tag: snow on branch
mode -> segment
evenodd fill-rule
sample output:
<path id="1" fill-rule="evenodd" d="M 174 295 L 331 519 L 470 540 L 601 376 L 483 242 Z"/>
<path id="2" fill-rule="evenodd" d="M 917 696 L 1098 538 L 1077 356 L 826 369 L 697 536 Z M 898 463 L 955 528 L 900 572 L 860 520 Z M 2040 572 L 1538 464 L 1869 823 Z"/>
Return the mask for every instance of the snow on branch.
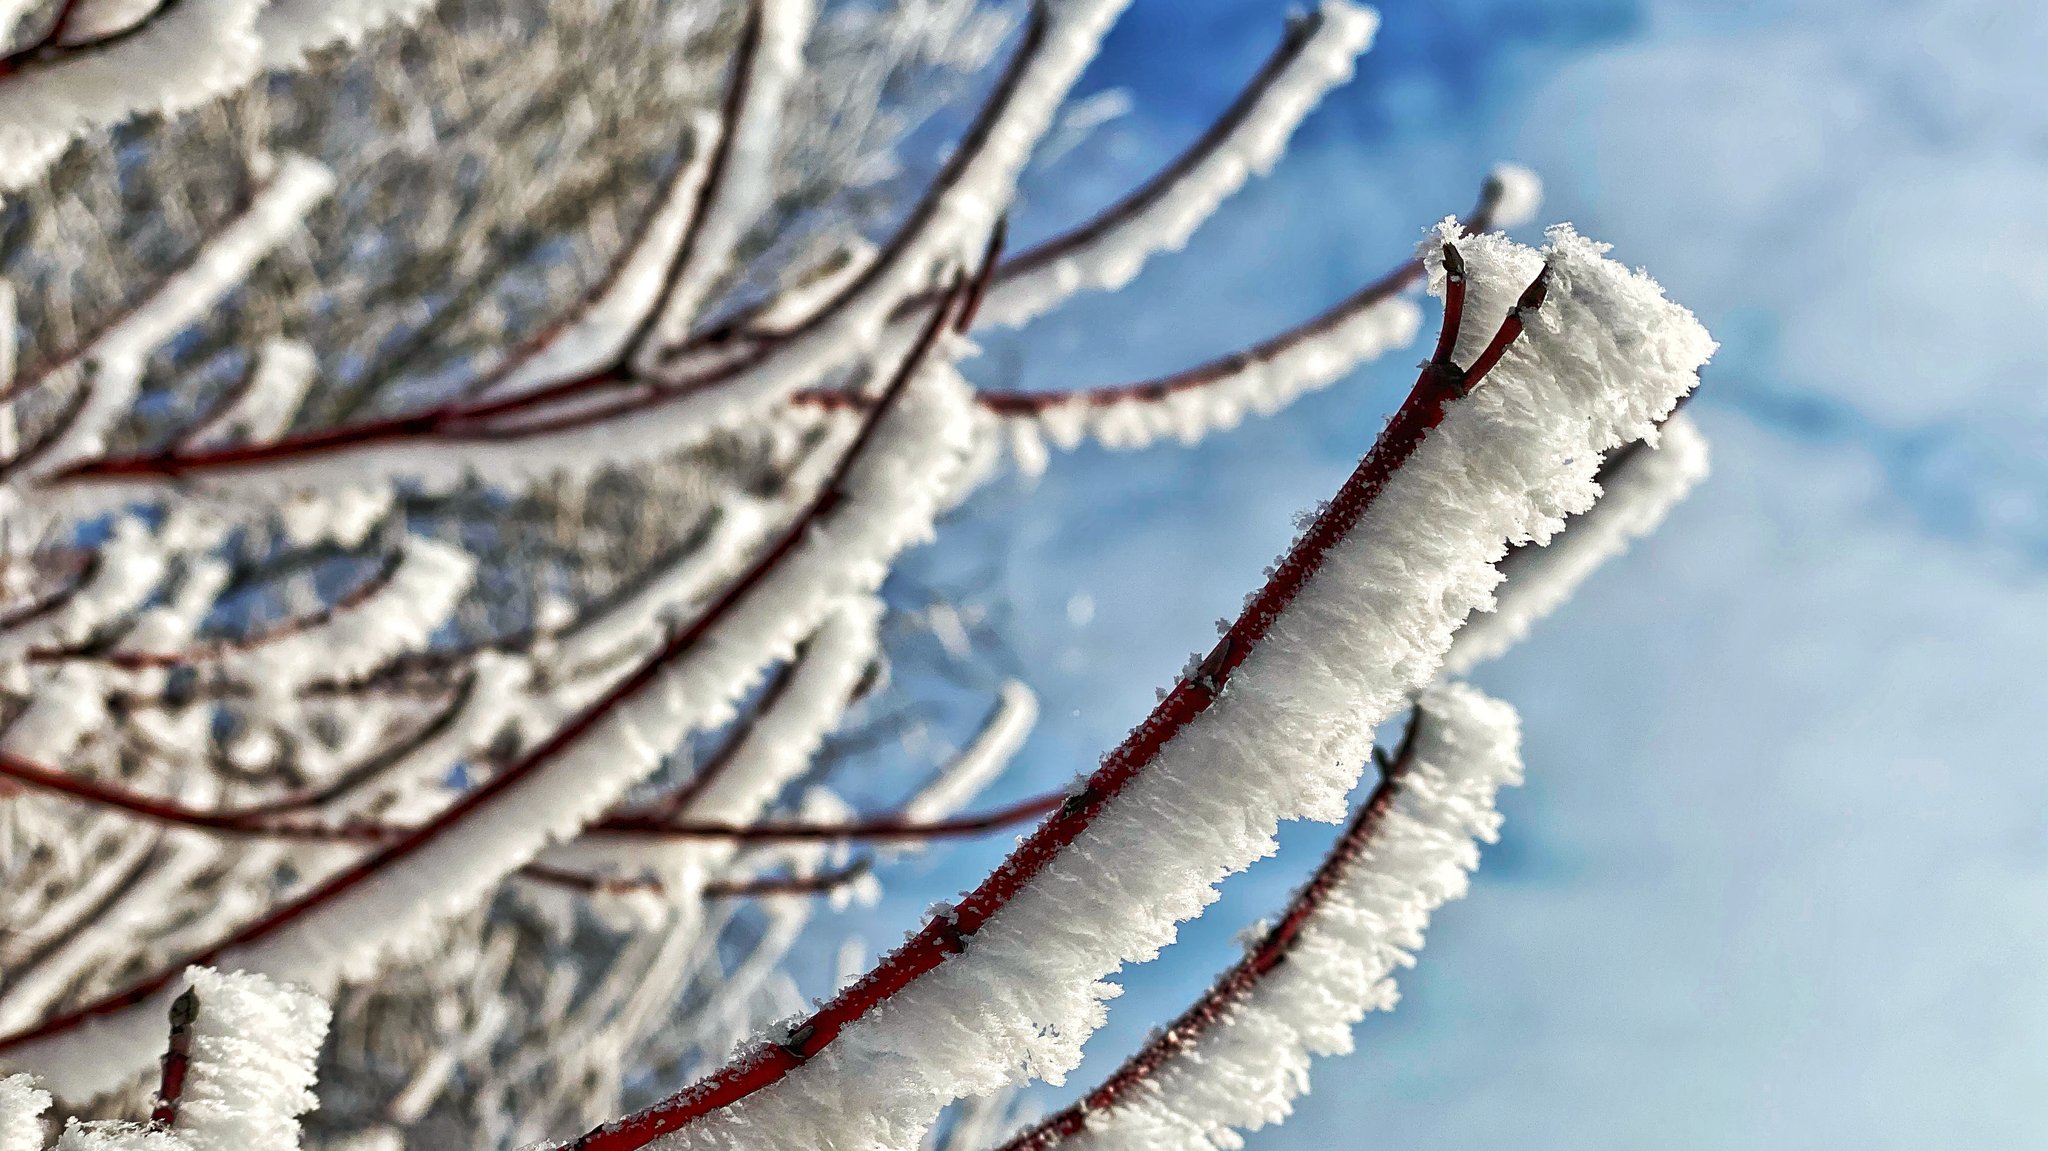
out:
<path id="1" fill-rule="evenodd" d="M 1248 942 L 1246 955 L 1094 1091 L 1002 1144 L 999 1151 L 1047 1151 L 1053 1147 L 1113 1151 L 1240 1147 L 1237 1132 L 1283 1121 L 1308 1083 L 1311 1056 L 1346 1053 L 1352 1046 L 1351 1027 L 1370 1011 L 1394 1006 L 1394 969 L 1412 964 L 1433 910 L 1462 895 L 1479 858 L 1476 841 L 1494 842 L 1500 819 L 1493 805 L 1498 788 L 1520 782 L 1519 722 L 1511 707 L 1459 684 L 1425 690 L 1398 753 L 1384 763 L 1382 777 L 1321 865 L 1275 920 Z"/>
<path id="2" fill-rule="evenodd" d="M 317 365 L 312 348 L 295 340 L 277 339 L 266 342 L 243 381 L 180 439 L 180 446 L 203 447 L 271 439 L 285 433 L 300 408 L 315 377 Z"/>
<path id="3" fill-rule="evenodd" d="M 39 177 L 72 141 L 145 113 L 177 114 L 233 93 L 267 71 L 302 68 L 312 52 L 337 44 L 355 47 L 373 32 L 416 23 L 435 0 L 65 0 L 48 30 L 32 44 L 0 59 L 0 191 L 18 188 Z"/>
<path id="4" fill-rule="evenodd" d="M 61 375 L 74 378 L 78 398 L 52 430 L 11 459 L 0 463 L 0 479 L 41 481 L 102 449 L 107 433 L 131 410 L 148 357 L 162 344 L 194 322 L 246 277 L 252 268 L 290 235 L 309 210 L 331 193 L 334 181 L 330 171 L 310 159 L 288 155 L 262 184 L 243 213 L 204 243 L 190 261 L 134 307 L 75 351 L 61 357 L 29 381 L 29 385 Z"/>
<path id="5" fill-rule="evenodd" d="M 893 238 L 841 292 L 752 363 L 715 384 L 715 394 L 729 403 L 752 397 L 784 399 L 876 344 L 900 303 L 929 286 L 934 269 L 950 262 L 965 262 L 979 240 L 993 229 L 1035 144 L 1042 137 L 1071 86 L 1097 51 L 1101 38 L 1129 0 L 1044 0 L 1033 7 L 1012 61 L 950 159 Z"/>
<path id="6" fill-rule="evenodd" d="M 300 618 L 240 640 L 181 651 L 119 650 L 96 658 L 115 667 L 133 669 L 199 664 L 281 703 L 315 677 L 345 680 L 368 674 L 399 653 L 422 649 L 468 590 L 475 574 L 475 560 L 460 548 L 420 537 L 408 537 L 383 573 L 362 588 L 312 616 Z"/>
<path id="7" fill-rule="evenodd" d="M 1394 347 L 1411 343 L 1422 319 L 1418 308 L 1399 294 L 1424 273 L 1421 261 L 1411 260 L 1304 324 L 1206 364 L 1149 381 L 1103 387 L 1034 392 L 981 391 L 977 402 L 995 417 L 998 434 L 1022 473 L 1040 475 L 1049 461 L 1046 442 L 1070 451 L 1086 440 L 1115 449 L 1145 447 L 1167 436 L 1189 445 L 1216 431 L 1235 427 L 1249 413 L 1270 416 L 1304 394 L 1325 387 Z M 1526 170 L 1503 164 L 1491 174 L 1464 229 L 1474 233 L 1523 221 L 1540 200 L 1540 186 Z M 999 273 L 991 298 L 1002 283 Z"/>
<path id="8" fill-rule="evenodd" d="M 1576 516 L 1545 546 L 1514 549 L 1501 566 L 1505 577 L 1492 609 L 1476 611 L 1459 633 L 1445 662 L 1445 675 L 1460 677 L 1518 644 L 1537 623 L 1570 599 L 1581 583 L 1602 564 L 1624 552 L 1633 541 L 1651 532 L 1709 471 L 1708 446 L 1695 424 L 1681 411 L 1666 420 L 1653 439 L 1640 440 L 1613 453 L 1598 476 L 1602 494 L 1594 507 Z"/>
<path id="9" fill-rule="evenodd" d="M 1090 439 L 1113 449 L 1143 448 L 1166 436 L 1191 445 L 1214 431 L 1232 429 L 1248 414 L 1272 415 L 1301 395 L 1331 384 L 1359 365 L 1413 340 L 1422 320 L 1418 307 L 1397 293 L 1411 277 L 1405 271 L 1372 284 L 1310 322 L 1245 350 L 1170 376 L 1134 384 L 1070 392 L 982 392 L 980 406 L 997 417 L 1011 455 L 1027 476 L 1042 473 L 1048 461 L 1045 439 L 1067 451 Z"/>
<path id="10" fill-rule="evenodd" d="M 1452 290 L 1441 261 L 1453 242 L 1466 247 L 1457 347 L 1479 349 L 1470 359 L 1434 361 L 1339 495 L 1315 517 L 1216 646 L 1048 820 L 957 907 L 943 908 L 902 946 L 822 1008 L 681 1093 L 572 1141 L 577 1151 L 630 1151 L 661 1139 L 664 1151 L 754 1143 L 872 1149 L 910 1147 L 948 1103 L 1029 1076 L 1057 1079 L 1074 1064 L 1113 989 L 1101 980 L 1127 962 L 1150 958 L 1214 897 L 1213 884 L 1269 851 L 1281 819 L 1339 818 L 1377 723 L 1402 709 L 1435 675 L 1455 630 L 1501 578 L 1494 566 L 1509 543 L 1547 538 L 1595 498 L 1594 471 L 1602 453 L 1647 435 L 1691 387 L 1713 344 L 1690 314 L 1565 227 L 1541 254 L 1495 234 L 1465 240 L 1450 220 L 1426 253 L 1437 290 Z"/>
<path id="11" fill-rule="evenodd" d="M 0 622 L 0 663 L 23 659 L 38 649 L 68 647 L 85 642 L 101 627 L 126 616 L 146 600 L 163 579 L 168 565 L 161 546 L 141 521 L 126 516 L 116 521 L 106 542 L 97 548 L 76 580 L 67 588 L 53 593 L 29 609 Z"/>
<path id="12" fill-rule="evenodd" d="M 177 0 L 154 5 L 138 22 L 87 41 L 72 43 L 61 27 L 37 47 L 0 60 L 0 191 L 16 188 L 38 177 L 72 140 L 146 112 L 176 113 L 238 89 L 257 74 L 262 60 L 254 25 L 265 0 Z M 63 10 L 119 7 L 121 4 L 65 4 Z"/>
<path id="13" fill-rule="evenodd" d="M 764 409 L 873 353 L 897 305 L 929 285 L 941 269 L 957 264 L 989 234 L 1031 149 L 1126 0 L 1050 0 L 1036 10 L 1010 69 L 946 167 L 890 244 L 842 293 L 765 352 L 709 374 L 638 380 L 605 370 L 490 403 L 445 405 L 406 415 L 212 452 L 169 452 L 86 461 L 63 475 L 68 485 L 85 488 L 203 481 L 213 489 L 270 492 L 276 487 L 337 487 L 379 478 L 411 477 L 435 487 L 475 474 L 496 480 L 522 480 L 559 469 L 644 459 L 684 447 L 740 418 Z"/>
<path id="14" fill-rule="evenodd" d="M 724 139 L 718 118 L 708 112 L 690 118 L 690 154 L 665 178 L 639 231 L 605 275 L 566 317 L 545 327 L 477 382 L 476 393 L 498 399 L 603 374 L 620 364 L 660 303 L 663 288 L 678 261 L 687 257 L 691 235 L 700 227 L 707 182 Z"/>
<path id="15" fill-rule="evenodd" d="M 1027 685 L 1014 679 L 1003 682 L 996 707 L 970 744 L 948 763 L 943 771 L 905 804 L 901 815 L 906 822 L 921 823 L 949 817 L 1004 772 L 1037 723 L 1039 707 L 1037 698 Z"/>
<path id="16" fill-rule="evenodd" d="M 968 389 L 943 360 L 958 353 L 951 308 L 940 309 L 814 501 L 780 538 L 690 623 L 674 632 L 655 652 L 510 764 L 425 823 L 194 955 L 187 962 L 232 966 L 320 986 L 345 973 L 361 974 L 450 915 L 469 909 L 509 874 L 610 807 L 688 733 L 729 719 L 736 700 L 766 665 L 788 656 L 848 596 L 872 593 L 898 551 L 923 538 L 967 451 Z M 167 1005 L 176 975 L 165 971 L 0 1040 L 0 1060 L 34 1064 L 66 1096 L 84 1097 L 116 1085 L 148 1055 L 153 1020 Z"/>
<path id="17" fill-rule="evenodd" d="M 812 761 L 820 745 L 841 718 L 874 654 L 882 606 L 871 597 L 860 597 L 842 604 L 806 643 L 793 665 L 727 753 L 709 761 L 678 797 L 673 817 L 746 824 L 756 819 Z M 653 868 L 669 894 L 685 899 L 729 861 L 735 848 L 730 841 L 662 848 L 659 841 L 639 841 L 645 850 L 622 850 L 619 845 L 586 836 L 558 845 L 542 855 L 541 865 L 562 868 L 644 865 Z"/>
<path id="18" fill-rule="evenodd" d="M 327 1003 L 310 993 L 251 974 L 194 967 L 185 972 L 185 988 L 170 1008 L 170 1038 L 162 1063 L 161 1087 L 149 1122 L 69 1120 L 56 1151 L 297 1151 L 300 1145 L 299 1116 L 318 1105 L 313 1092 L 317 1057 L 331 1017 Z M 36 1151 L 43 1146 L 39 1114 L 49 1106 L 50 1094 L 35 1088 L 27 1074 L 0 1079 L 0 1151 Z"/>
<path id="19" fill-rule="evenodd" d="M 1182 155 L 1152 180 L 1084 226 L 1006 261 L 983 306 L 984 323 L 998 327 L 1017 327 L 1082 290 L 1114 290 L 1129 282 L 1156 252 L 1179 250 L 1216 208 L 1255 174 L 1264 175 L 1279 159 L 1291 134 L 1328 91 L 1351 79 L 1356 58 L 1369 47 L 1379 22 L 1376 11 L 1342 0 L 1327 0 L 1312 14 L 1292 19 L 1282 43 L 1229 109 Z"/>
<path id="20" fill-rule="evenodd" d="M 314 1108 L 315 1063 L 331 1017 L 327 1004 L 307 991 L 274 982 L 259 974 L 225 972 L 194 966 L 185 976 L 198 1002 L 191 1043 L 190 1066 L 172 1125 L 194 1151 L 294 1151 L 299 1145 L 299 1115 Z"/>
<path id="21" fill-rule="evenodd" d="M 412 477 L 434 487 L 477 473 L 494 480 L 520 480 L 562 468 L 646 458 L 687 445 L 732 421 L 780 402 L 875 351 L 900 304 L 930 285 L 938 268 L 957 262 L 990 231 L 1031 149 L 1126 0 L 1051 0 L 1035 9 L 1013 60 L 975 123 L 896 236 L 845 288 L 795 329 L 735 363 L 703 373 L 641 379 L 606 367 L 493 401 L 444 405 L 411 414 L 211 451 L 173 451 L 83 461 L 60 476 L 67 486 L 87 490 L 181 481 L 224 491 L 269 491 L 279 483 L 295 488 L 348 486 L 379 478 Z"/>
<path id="22" fill-rule="evenodd" d="M 755 0 L 744 49 L 736 56 L 720 135 L 687 246 L 679 252 L 647 325 L 642 328 L 641 366 L 658 367 L 661 350 L 681 345 L 719 278 L 729 269 L 735 249 L 771 200 L 773 167 L 789 96 L 804 71 L 803 47 L 815 16 L 813 0 Z"/>

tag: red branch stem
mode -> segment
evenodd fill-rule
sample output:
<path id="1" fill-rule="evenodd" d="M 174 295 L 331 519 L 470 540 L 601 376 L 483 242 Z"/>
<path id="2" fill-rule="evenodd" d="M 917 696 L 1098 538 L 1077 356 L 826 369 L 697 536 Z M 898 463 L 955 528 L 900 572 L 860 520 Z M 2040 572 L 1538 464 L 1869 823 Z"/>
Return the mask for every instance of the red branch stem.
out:
<path id="1" fill-rule="evenodd" d="M 153 1126 L 168 1127 L 175 1121 L 189 1069 L 193 1026 L 196 1021 L 200 1006 L 196 991 L 189 988 L 172 1002 L 169 1013 L 169 1033 L 166 1051 L 160 1061 L 160 1084 L 150 1118 Z"/>
<path id="2" fill-rule="evenodd" d="M 126 670 L 140 670 L 180 666 L 215 661 L 231 653 L 248 651 L 323 626 L 340 614 L 358 608 L 385 589 L 395 577 L 404 563 L 404 552 L 397 550 L 386 556 L 373 576 L 326 606 L 305 615 L 277 622 L 253 634 L 200 647 L 173 651 L 95 651 L 88 647 L 33 649 L 26 654 L 30 662 L 55 662 L 87 660 Z"/>
<path id="3" fill-rule="evenodd" d="M 1418 708 L 1413 710 L 1397 753 L 1382 762 L 1380 779 L 1315 873 L 1291 899 L 1280 918 L 1240 960 L 1219 977 L 1206 992 L 1098 1086 L 1074 1104 L 1042 1120 L 1001 1145 L 996 1151 L 1047 1151 L 1083 1129 L 1092 1115 L 1114 1108 L 1121 1100 L 1152 1080 L 1168 1060 L 1193 1045 L 1244 1001 L 1270 971 L 1284 963 L 1296 939 L 1371 845 L 1413 762 L 1417 736 L 1426 715 Z"/>
<path id="4" fill-rule="evenodd" d="M 792 1030 L 788 1042 L 762 1044 L 719 1071 L 652 1106 L 590 1131 L 565 1147 L 563 1151 L 632 1151 L 780 1081 L 834 1041 L 838 1035 L 963 949 L 968 938 L 1026 889 L 1173 740 L 1217 699 L 1229 680 L 1322 566 L 1331 549 L 1347 537 L 1459 396 L 1464 396 L 1483 374 L 1453 376 L 1425 368 L 1409 395 L 1345 484 L 1301 535 L 1194 673 L 1180 680 L 1100 767 L 948 916 L 936 916 L 864 976 Z M 1514 334 L 1494 339 L 1503 351 Z"/>

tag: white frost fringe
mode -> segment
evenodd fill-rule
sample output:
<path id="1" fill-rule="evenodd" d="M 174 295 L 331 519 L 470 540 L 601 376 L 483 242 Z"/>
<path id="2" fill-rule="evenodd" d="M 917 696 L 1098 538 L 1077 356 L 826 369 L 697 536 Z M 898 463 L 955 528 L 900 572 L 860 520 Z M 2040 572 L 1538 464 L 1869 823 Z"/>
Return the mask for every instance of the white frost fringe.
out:
<path id="1" fill-rule="evenodd" d="M 1493 804 L 1499 787 L 1520 783 L 1519 720 L 1512 708 L 1461 684 L 1431 687 L 1420 699 L 1422 722 L 1409 768 L 1367 848 L 1350 863 L 1302 927 L 1284 962 L 1267 973 L 1219 1022 L 1158 1066 L 1149 1089 L 1132 1092 L 1113 1106 L 1090 1116 L 1085 1129 L 1060 1144 L 1076 1151 L 1173 1151 L 1184 1148 L 1237 1149 L 1244 1144 L 1236 1132 L 1285 1121 L 1295 1098 L 1308 1090 L 1311 1056 L 1343 1054 L 1352 1049 L 1351 1027 L 1371 1011 L 1391 1009 L 1398 997 L 1392 977 L 1396 968 L 1412 966 L 1433 910 L 1464 895 L 1480 856 L 1476 841 L 1495 842 L 1501 819 Z"/>
<path id="2" fill-rule="evenodd" d="M 436 0 L 269 0 L 256 21 L 256 31 L 262 45 L 262 66 L 268 70 L 294 70 L 302 66 L 312 52 L 335 45 L 357 48 L 372 33 L 417 23 L 420 18 L 434 7 Z"/>
<path id="3" fill-rule="evenodd" d="M 189 1144 L 175 1133 L 119 1121 L 82 1122 L 74 1120 L 67 1124 L 56 1146 L 56 1151 L 190 1151 Z"/>
<path id="4" fill-rule="evenodd" d="M 1685 413 L 1675 413 L 1661 428 L 1654 445 L 1645 445 L 1604 481 L 1604 492 L 1592 509 L 1578 516 L 1544 548 L 1521 553 L 1508 572 L 1491 611 L 1477 610 L 1460 630 L 1445 661 L 1444 674 L 1457 677 L 1502 654 L 1523 640 L 1532 627 L 1571 598 L 1581 583 L 1608 560 L 1622 554 L 1634 540 L 1649 534 L 1709 471 L 1708 443 Z"/>
<path id="5" fill-rule="evenodd" d="M 174 1126 L 194 1151 L 293 1151 L 300 1145 L 298 1116 L 318 1105 L 313 1093 L 317 1058 L 331 1015 L 326 1003 L 308 991 L 276 983 L 260 975 L 193 967 L 186 975 L 200 1002 L 192 1034 L 191 1065 Z"/>
<path id="6" fill-rule="evenodd" d="M 1560 227 L 1543 255 L 1497 235 L 1461 241 L 1472 280 L 1467 323 L 1483 340 L 1547 257 L 1552 266 L 1551 298 L 1484 386 L 1454 405 L 1236 672 L 1220 698 L 1183 729 L 1041 876 L 982 926 L 967 948 L 840 1034 L 828 1048 L 772 1086 L 665 1137 L 661 1149 L 828 1145 L 844 1151 L 911 1148 L 947 1103 L 1029 1076 L 1061 1080 L 1116 989 L 1101 980 L 1127 962 L 1150 958 L 1214 897 L 1214 883 L 1272 850 L 1278 822 L 1294 818 L 1338 819 L 1372 743 L 1372 729 L 1433 679 L 1457 625 L 1492 592 L 1505 543 L 1545 539 L 1595 499 L 1594 471 L 1602 453 L 1646 435 L 1691 386 L 1714 344 L 1689 312 L 1666 301 L 1654 283 L 1603 257 L 1604 249 Z M 1432 284 L 1442 279 L 1431 245 Z"/>
<path id="7" fill-rule="evenodd" d="M 0 1151 L 41 1151 L 44 1145 L 42 1116 L 52 1104 L 51 1094 L 36 1087 L 31 1076 L 26 1073 L 0 1077 Z"/>
<path id="8" fill-rule="evenodd" d="M 1012 276 L 1000 277 L 991 287 L 977 317 L 985 326 L 1014 327 L 1048 311 L 1079 291 L 1112 291 L 1129 283 L 1155 253 L 1180 250 L 1206 218 L 1253 175 L 1265 175 L 1280 158 L 1293 132 L 1329 90 L 1351 79 L 1357 57 L 1369 48 L 1380 21 L 1376 11 L 1342 0 L 1326 0 L 1319 8 L 1317 28 L 1291 61 L 1265 85 L 1247 115 L 1150 204 L 1062 257 Z"/>
<path id="9" fill-rule="evenodd" d="M 177 1113 L 169 1128 L 121 1121 L 68 1122 L 56 1151 L 296 1151 L 301 1146 L 299 1116 L 315 1107 L 316 1062 L 331 1017 L 327 1003 L 311 993 L 255 975 L 189 967 L 184 981 L 198 996 L 198 1012 L 190 1033 L 189 1066 Z M 24 1074 L 0 1080 L 0 1151 L 36 1151 L 43 1146 L 40 1116 L 52 1100 Z"/>

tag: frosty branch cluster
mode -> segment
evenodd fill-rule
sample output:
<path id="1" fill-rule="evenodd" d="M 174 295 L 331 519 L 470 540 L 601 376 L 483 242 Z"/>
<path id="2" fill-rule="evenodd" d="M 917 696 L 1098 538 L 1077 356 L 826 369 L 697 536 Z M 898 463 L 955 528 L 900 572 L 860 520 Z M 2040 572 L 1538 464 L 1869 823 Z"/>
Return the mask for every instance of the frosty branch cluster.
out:
<path id="1" fill-rule="evenodd" d="M 1294 130 L 1370 45 L 1379 17 L 1344 0 L 1295 19 L 1239 97 L 1181 157 L 1093 219 L 1011 254 L 1005 212 L 1125 0 L 857 5 L 486 0 L 16 0 L 0 10 L 0 602 L 0 1071 L 0 1151 L 129 1151 L 565 1147 L 1221 1147 L 1286 1113 L 1315 1055 L 1344 1050 L 1498 829 L 1493 793 L 1521 773 L 1514 711 L 1452 679 L 1508 649 L 1704 474 L 1704 443 L 1678 408 L 1714 346 L 1688 312 L 1564 225 L 1538 250 L 1504 235 L 1537 212 L 1535 177 L 1507 165 L 1484 177 L 1479 204 L 1345 300 L 1240 352 L 1145 382 L 1045 393 L 981 386 L 971 337 L 1125 285 L 1279 158 Z M 1419 334 L 1422 285 L 1444 302 L 1441 332 L 1409 395 L 1354 473 L 1128 739 L 1065 791 L 977 807 L 1026 742 L 1038 708 L 1027 683 L 998 675 L 986 605 L 958 595 L 904 611 L 902 561 L 988 485 L 1051 467 L 1053 449 L 1194 441 L 1324 387 Z M 1071 1070 L 1125 967 L 1149 959 L 1292 819 L 1344 820 L 1354 783 L 1378 767 L 1329 858 L 1211 990 L 1079 1104 L 1010 1132 L 1010 1093 Z M 783 960 L 827 931 L 814 908 L 872 896 L 889 860 L 941 840 L 1037 823 L 1004 864 L 867 970 L 849 946 L 838 993 L 809 1008 Z M 923 627 L 943 653 L 938 676 L 990 705 L 976 723 L 926 719 L 930 676 L 890 677 Z M 883 769 L 902 786 L 888 809 L 856 810 L 842 782 Z M 957 107 L 967 116 L 940 161 L 922 165 L 915 129 Z"/>

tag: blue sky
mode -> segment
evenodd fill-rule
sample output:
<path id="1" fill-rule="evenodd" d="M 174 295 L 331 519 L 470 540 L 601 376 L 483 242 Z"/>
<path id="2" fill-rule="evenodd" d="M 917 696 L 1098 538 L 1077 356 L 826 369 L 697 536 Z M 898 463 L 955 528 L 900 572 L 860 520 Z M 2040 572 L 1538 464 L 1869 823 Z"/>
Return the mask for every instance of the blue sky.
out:
<path id="1" fill-rule="evenodd" d="M 2048 200 L 2048 8 L 2030 0 L 1433 0 L 1384 5 L 1384 31 L 1357 80 L 1318 111 L 1281 167 L 1120 296 L 1082 300 L 990 354 L 978 370 L 1035 385 L 1111 382 L 1185 365 L 1307 316 L 1400 259 L 1431 221 L 1465 206 L 1493 160 L 1527 162 L 1550 184 L 1544 220 L 1572 220 L 1697 310 L 1724 345 L 1694 412 L 1715 442 L 1715 475 L 1656 537 L 1604 572 L 1526 645 L 1480 678 L 1523 711 L 1530 784 L 1505 800 L 1509 826 L 1467 901 L 1445 910 L 1397 1011 L 1362 1026 L 1358 1055 L 1324 1063 L 1294 1122 L 1252 1138 L 1253 1148 L 1885 1148 L 2034 1146 L 2048 1124 L 2048 779 L 2037 733 L 2048 695 Z M 998 559 L 1020 653 L 1047 717 L 999 799 L 1064 780 L 1117 740 L 1286 541 L 1292 512 L 1333 491 L 1405 387 L 1413 355 L 1399 355 L 1277 416 L 1195 448 L 1065 456 L 1035 489 L 988 498 L 1000 526 L 941 543 L 939 558 Z M 1030 186 L 1024 240 L 1100 206 L 1191 138 L 1270 48 L 1286 5 L 1258 0 L 1138 0 L 1081 90 L 1129 89 L 1136 109 Z M 1229 960 L 1233 933 L 1280 902 L 1329 830 L 1289 828 L 1280 858 L 1242 877 L 1161 961 L 1134 971 L 1077 1084 L 1098 1077 Z M 984 843 L 908 868 L 885 912 L 946 894 L 1002 847 Z M 1077 593 L 1093 603 L 1085 626 L 1068 611 Z"/>

